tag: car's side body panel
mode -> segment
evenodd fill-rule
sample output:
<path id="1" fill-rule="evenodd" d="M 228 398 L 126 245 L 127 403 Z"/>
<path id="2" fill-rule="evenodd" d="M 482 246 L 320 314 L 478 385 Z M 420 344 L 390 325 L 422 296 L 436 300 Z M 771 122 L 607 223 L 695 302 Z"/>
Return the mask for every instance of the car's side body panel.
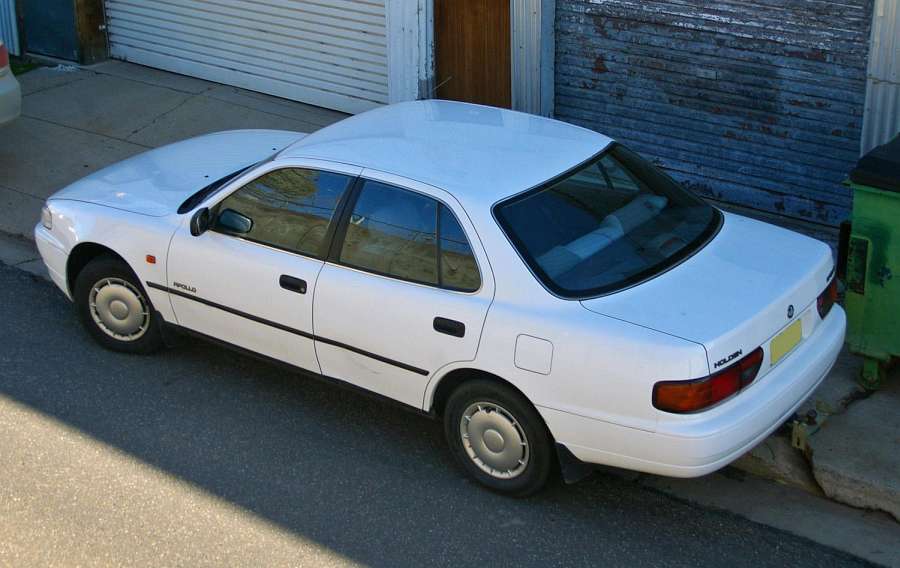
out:
<path id="1" fill-rule="evenodd" d="M 87 244 L 101 245 L 113 251 L 125 260 L 142 282 L 165 282 L 167 253 L 170 239 L 184 218 L 178 216 L 152 217 L 76 200 L 58 199 L 52 204 L 53 230 L 49 231 L 39 223 L 35 229 L 35 239 L 54 280 L 70 299 L 72 294 L 67 281 L 67 263 L 73 251 L 78 245 Z M 149 288 L 147 292 L 157 311 L 168 321 L 175 321 L 168 293 Z M 154 263 L 148 262 L 147 255 L 154 257 Z"/>
<path id="2" fill-rule="evenodd" d="M 839 306 L 835 306 L 813 335 L 800 345 L 791 356 L 748 389 L 711 410 L 690 415 L 661 414 L 656 431 L 652 433 L 608 422 L 593 420 L 571 413 L 542 408 L 541 413 L 557 440 L 562 443 L 578 458 L 586 462 L 607 465 L 674 477 L 698 477 L 722 468 L 751 449 L 785 422 L 821 383 L 834 364 L 843 343 L 847 317 Z"/>
<path id="3" fill-rule="evenodd" d="M 578 304 L 553 298 L 545 302 L 537 300 L 521 304 L 497 298 L 492 305 L 486 322 L 476 367 L 508 380 L 527 396 L 539 409 L 546 408 L 653 432 L 656 427 L 657 413 L 649 403 L 654 380 L 680 377 L 706 369 L 705 351 L 700 345 L 611 318 L 599 317 L 579 308 Z M 520 368 L 515 364 L 516 342 L 520 333 L 552 343 L 553 351 L 549 375 Z M 426 400 L 428 405 L 438 384 L 430 385 Z"/>

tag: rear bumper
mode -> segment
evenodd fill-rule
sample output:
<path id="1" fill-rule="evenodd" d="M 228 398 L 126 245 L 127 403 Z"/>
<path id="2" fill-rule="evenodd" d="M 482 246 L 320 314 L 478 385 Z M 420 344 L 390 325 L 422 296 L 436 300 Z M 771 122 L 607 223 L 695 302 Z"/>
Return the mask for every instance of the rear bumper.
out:
<path id="1" fill-rule="evenodd" d="M 834 365 L 843 344 L 846 327 L 846 316 L 841 306 L 834 306 L 828 316 L 790 356 L 747 389 L 727 402 L 709 411 L 691 415 L 667 415 L 659 421 L 656 431 L 651 432 L 624 427 L 545 408 L 539 409 L 558 442 L 566 446 L 576 458 L 588 463 L 600 464 L 676 477 L 695 477 L 705 475 L 725 466 L 751 449 L 786 421 L 820 384 Z"/>
<path id="2" fill-rule="evenodd" d="M 0 76 L 0 126 L 12 121 L 20 115 L 21 111 L 21 90 L 18 82 L 12 72 L 7 71 L 5 75 Z"/>

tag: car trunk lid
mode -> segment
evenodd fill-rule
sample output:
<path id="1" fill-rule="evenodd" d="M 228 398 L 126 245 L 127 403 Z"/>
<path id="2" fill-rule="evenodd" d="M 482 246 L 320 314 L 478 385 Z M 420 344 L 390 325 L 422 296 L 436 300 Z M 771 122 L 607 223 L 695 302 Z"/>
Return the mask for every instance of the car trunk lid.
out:
<path id="1" fill-rule="evenodd" d="M 808 308 L 815 310 L 816 298 L 825 288 L 833 272 L 831 250 L 826 244 L 791 231 L 732 214 L 725 214 L 723 225 L 718 235 L 703 249 L 681 264 L 651 280 L 626 290 L 606 296 L 582 301 L 583 306 L 589 310 L 699 343 L 706 348 L 711 372 L 721 369 L 762 345 L 771 359 L 770 341 L 793 322 L 802 319 L 802 337 L 807 337 L 819 320 L 805 312 Z"/>

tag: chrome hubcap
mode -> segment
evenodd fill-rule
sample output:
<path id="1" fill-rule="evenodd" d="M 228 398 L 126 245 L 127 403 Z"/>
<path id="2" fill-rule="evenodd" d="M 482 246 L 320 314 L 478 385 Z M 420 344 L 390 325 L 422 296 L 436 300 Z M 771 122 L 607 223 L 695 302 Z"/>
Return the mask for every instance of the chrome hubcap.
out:
<path id="1" fill-rule="evenodd" d="M 476 402 L 469 406 L 462 415 L 459 428 L 463 446 L 471 460 L 483 471 L 496 478 L 503 479 L 515 478 L 523 472 L 527 466 L 530 456 L 528 442 L 522 427 L 508 411 L 496 404 L 487 402 Z"/>
<path id="2" fill-rule="evenodd" d="M 131 283 L 119 278 L 104 278 L 97 282 L 91 289 L 89 301 L 92 318 L 99 328 L 111 337 L 121 341 L 133 341 L 142 337 L 149 327 L 150 317 L 147 303 L 140 292 Z"/>

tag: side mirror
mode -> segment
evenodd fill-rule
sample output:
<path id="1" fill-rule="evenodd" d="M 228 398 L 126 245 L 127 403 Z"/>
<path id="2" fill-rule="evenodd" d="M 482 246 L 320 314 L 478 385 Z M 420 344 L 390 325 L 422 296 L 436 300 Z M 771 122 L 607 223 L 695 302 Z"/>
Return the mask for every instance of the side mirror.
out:
<path id="1" fill-rule="evenodd" d="M 219 215 L 216 223 L 218 227 L 235 234 L 244 234 L 249 233 L 253 225 L 252 219 L 231 209 L 224 209 Z"/>
<path id="2" fill-rule="evenodd" d="M 198 236 L 208 230 L 210 223 L 210 212 L 208 208 L 204 207 L 195 212 L 190 221 L 190 231 L 192 236 Z"/>

